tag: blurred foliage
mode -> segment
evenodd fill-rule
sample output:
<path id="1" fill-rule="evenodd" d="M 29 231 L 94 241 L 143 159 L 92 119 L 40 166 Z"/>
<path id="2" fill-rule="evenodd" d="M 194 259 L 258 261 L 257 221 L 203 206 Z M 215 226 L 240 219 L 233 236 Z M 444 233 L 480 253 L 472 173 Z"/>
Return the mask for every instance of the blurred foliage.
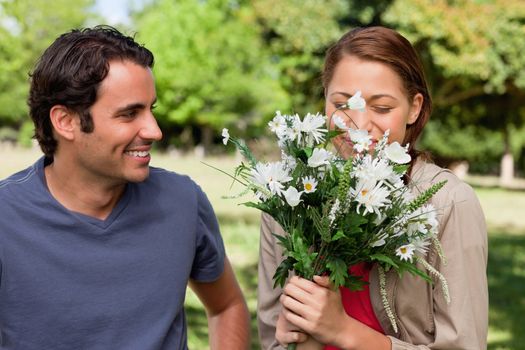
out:
<path id="1" fill-rule="evenodd" d="M 254 0 L 253 5 L 258 21 L 262 27 L 262 32 L 265 42 L 272 54 L 272 59 L 276 64 L 282 76 L 281 83 L 289 94 L 292 102 L 292 112 L 303 113 L 322 110 L 322 100 L 323 92 L 320 75 L 325 51 L 328 45 L 338 39 L 343 33 L 343 28 L 339 25 L 338 20 L 348 15 L 347 1 L 341 0 L 328 0 L 324 1 L 310 0 Z"/>
<path id="2" fill-rule="evenodd" d="M 520 171 L 525 170 L 525 138 L 522 134 L 525 118 L 525 1 L 520 0 L 177 0 L 146 0 L 144 9 L 136 10 L 125 32 L 137 32 L 137 38 L 155 53 L 156 60 L 155 71 L 159 101 L 156 113 L 165 136 L 161 147 L 173 146 L 190 148 L 201 142 L 206 147 L 220 143 L 220 128 L 235 128 L 237 134 L 253 141 L 265 133 L 264 127 L 277 109 L 290 113 L 321 112 L 324 108 L 321 74 L 325 50 L 346 31 L 357 26 L 384 25 L 398 30 L 412 42 L 421 56 L 431 86 L 435 109 L 431 122 L 423 135 L 421 146 L 433 152 L 438 159 L 445 161 L 467 160 L 482 165 L 471 168 L 483 172 L 497 172 L 499 159 L 504 152 L 512 152 Z M 28 88 L 27 75 L 38 56 L 57 35 L 74 27 L 96 23 L 98 19 L 91 13 L 94 0 L 56 1 L 32 0 L 0 0 L 0 125 L 20 132 L 19 140 L 26 140 L 28 135 L 26 97 Z"/>
<path id="3" fill-rule="evenodd" d="M 177 134 L 181 127 L 198 129 L 211 128 L 217 134 L 222 128 L 235 126 L 246 134 L 256 134 L 253 128 L 260 133 L 260 128 L 274 113 L 277 108 L 288 108 L 288 97 L 280 85 L 280 72 L 272 63 L 260 39 L 259 27 L 255 25 L 253 10 L 248 6 L 234 1 L 218 0 L 201 1 L 187 0 L 160 0 L 137 14 L 136 22 L 139 40 L 144 42 L 155 54 L 156 61 L 154 69 L 157 79 L 158 106 L 156 110 L 156 117 L 169 135 L 172 129 Z"/>
<path id="4" fill-rule="evenodd" d="M 520 128 L 525 120 L 525 114 L 522 107 L 525 100 L 525 9 L 525 2 L 521 0 L 396 0 L 383 15 L 384 21 L 396 28 L 416 46 L 425 62 L 429 76 L 436 109 L 433 118 L 440 120 L 429 127 L 423 143 L 440 156 L 467 159 L 471 161 L 492 161 L 492 156 L 521 147 L 512 140 L 512 130 Z"/>
<path id="5" fill-rule="evenodd" d="M 0 124 L 19 128 L 28 117 L 26 101 L 29 87 L 28 80 L 28 74 L 32 69 L 37 59 L 58 35 L 73 28 L 82 26 L 90 16 L 89 9 L 93 4 L 94 0 L 76 0 L 75 6 L 71 6 L 71 0 L 0 0 L 0 120 Z"/>

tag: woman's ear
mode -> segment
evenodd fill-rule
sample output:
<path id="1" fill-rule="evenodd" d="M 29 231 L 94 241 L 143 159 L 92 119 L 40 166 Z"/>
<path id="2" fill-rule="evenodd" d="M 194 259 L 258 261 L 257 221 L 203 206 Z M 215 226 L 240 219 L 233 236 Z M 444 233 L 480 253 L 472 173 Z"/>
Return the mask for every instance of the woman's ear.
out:
<path id="1" fill-rule="evenodd" d="M 71 110 L 66 107 L 62 105 L 56 105 L 51 108 L 50 113 L 50 119 L 53 126 L 54 132 L 59 136 L 67 140 L 74 140 L 74 131 L 77 126 L 76 119 L 76 115 Z"/>
<path id="2" fill-rule="evenodd" d="M 412 101 L 412 104 L 410 108 L 409 113 L 407 124 L 410 125 L 416 122 L 418 118 L 421 111 L 424 100 L 424 98 L 422 94 L 421 93 L 417 93 L 414 97 Z"/>

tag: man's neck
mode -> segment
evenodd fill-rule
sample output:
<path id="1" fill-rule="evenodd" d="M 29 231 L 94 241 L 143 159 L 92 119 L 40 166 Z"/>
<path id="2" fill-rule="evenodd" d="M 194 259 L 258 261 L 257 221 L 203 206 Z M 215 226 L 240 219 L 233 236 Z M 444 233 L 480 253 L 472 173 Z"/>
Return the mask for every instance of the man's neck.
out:
<path id="1" fill-rule="evenodd" d="M 102 220 L 105 220 L 110 214 L 118 202 L 125 190 L 125 184 L 110 184 L 92 180 L 84 177 L 68 167 L 64 167 L 63 164 L 68 162 L 57 162 L 55 158 L 55 161 L 44 168 L 45 178 L 48 189 L 53 197 L 68 210 L 76 212 Z"/>

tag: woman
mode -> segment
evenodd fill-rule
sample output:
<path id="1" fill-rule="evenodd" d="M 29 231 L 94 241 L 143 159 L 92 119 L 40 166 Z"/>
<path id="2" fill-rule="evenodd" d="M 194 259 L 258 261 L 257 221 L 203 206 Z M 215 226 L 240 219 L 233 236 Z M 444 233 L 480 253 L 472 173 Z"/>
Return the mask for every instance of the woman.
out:
<path id="1" fill-rule="evenodd" d="M 317 348 L 371 349 L 486 349 L 488 314 L 488 295 L 486 275 L 487 253 L 487 237 L 484 216 L 473 190 L 448 171 L 430 163 L 414 146 L 431 114 L 431 101 L 421 64 L 414 49 L 408 41 L 395 31 L 382 27 L 351 30 L 326 52 L 323 80 L 326 102 L 326 116 L 336 114 L 345 118 L 348 126 L 364 129 L 377 141 L 386 130 L 390 130 L 389 142 L 397 141 L 408 145 L 412 159 L 408 183 L 417 191 L 423 190 L 437 182 L 447 179 L 447 184 L 432 198 L 431 203 L 438 209 L 440 225 L 439 238 L 447 260 L 446 265 L 431 248 L 425 259 L 444 276 L 448 282 L 451 300 L 448 304 L 438 281 L 431 285 L 420 278 L 406 273 L 401 278 L 393 271 L 386 274 L 386 296 L 395 315 L 397 330 L 392 327 L 381 300 L 377 265 L 352 266 L 352 272 L 361 275 L 369 283 L 362 292 L 351 292 L 343 288 L 333 291 L 326 277 L 316 276 L 313 282 L 293 276 L 283 290 L 273 288 L 272 276 L 282 259 L 282 252 L 272 233 L 283 234 L 282 228 L 270 217 L 263 214 L 260 246 L 258 312 L 259 332 L 263 349 L 278 348 L 297 341 L 298 349 Z M 366 111 L 337 110 L 358 90 L 366 101 Z M 334 144 L 341 156 L 348 157 L 353 146 L 345 136 L 334 139 Z"/>

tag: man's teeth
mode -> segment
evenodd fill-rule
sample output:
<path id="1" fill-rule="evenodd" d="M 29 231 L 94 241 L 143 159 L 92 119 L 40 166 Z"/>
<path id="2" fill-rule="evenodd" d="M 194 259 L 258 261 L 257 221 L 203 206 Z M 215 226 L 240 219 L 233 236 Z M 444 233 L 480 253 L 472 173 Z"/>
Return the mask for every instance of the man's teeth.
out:
<path id="1" fill-rule="evenodd" d="M 149 152 L 145 151 L 127 151 L 125 153 L 134 157 L 147 157 L 149 154 Z"/>

